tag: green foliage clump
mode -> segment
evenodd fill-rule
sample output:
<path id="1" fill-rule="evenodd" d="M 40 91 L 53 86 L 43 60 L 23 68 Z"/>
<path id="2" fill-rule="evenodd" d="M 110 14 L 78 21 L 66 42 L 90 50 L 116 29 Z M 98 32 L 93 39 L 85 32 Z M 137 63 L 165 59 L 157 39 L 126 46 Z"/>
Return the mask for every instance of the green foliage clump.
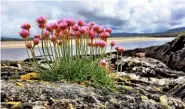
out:
<path id="1" fill-rule="evenodd" d="M 104 68 L 99 65 L 99 61 L 93 61 L 89 59 L 79 59 L 73 60 L 74 59 L 70 60 L 61 60 L 59 64 L 53 65 L 52 70 L 51 69 L 45 70 L 42 71 L 41 76 L 42 79 L 48 81 L 59 81 L 64 79 L 68 81 L 73 82 L 79 83 L 82 82 L 86 82 L 93 86 L 100 87 L 108 87 L 112 88 L 113 86 L 113 81 L 109 76 Z"/>

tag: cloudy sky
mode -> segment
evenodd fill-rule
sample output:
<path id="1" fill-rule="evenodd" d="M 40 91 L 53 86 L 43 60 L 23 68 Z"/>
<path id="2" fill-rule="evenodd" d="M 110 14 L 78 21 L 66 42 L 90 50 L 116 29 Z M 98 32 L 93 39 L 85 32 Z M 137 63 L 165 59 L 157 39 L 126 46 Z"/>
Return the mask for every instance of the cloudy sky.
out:
<path id="1" fill-rule="evenodd" d="M 114 32 L 128 32 L 130 33 L 135 32 L 142 33 L 146 32 L 150 33 L 155 32 L 160 32 L 175 28 L 181 27 L 185 27 L 185 0 L 71 0 L 41 1 L 13 1 L 1 0 L 1 36 L 14 37 L 19 37 L 18 33 L 20 30 L 20 25 L 26 22 L 31 23 L 33 28 L 31 30 L 32 34 L 33 34 L 39 31 L 35 23 L 35 19 L 40 16 L 45 16 L 51 22 L 63 18 L 71 18 L 75 20 L 82 19 L 86 21 L 94 21 L 101 25 L 108 27 L 112 27 Z"/>

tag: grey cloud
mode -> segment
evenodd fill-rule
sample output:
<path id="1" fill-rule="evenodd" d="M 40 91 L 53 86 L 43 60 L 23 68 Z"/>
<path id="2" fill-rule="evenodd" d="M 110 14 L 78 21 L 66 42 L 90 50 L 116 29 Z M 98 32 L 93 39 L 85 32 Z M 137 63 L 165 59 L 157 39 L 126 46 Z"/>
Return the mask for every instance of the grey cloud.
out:
<path id="1" fill-rule="evenodd" d="M 157 32 L 162 31 L 176 27 L 180 27 L 185 26 L 185 2 L 182 0 L 167 0 L 163 3 L 159 9 L 156 9 L 155 4 L 156 0 L 149 2 L 151 3 L 147 3 L 140 1 L 136 2 L 135 0 L 113 0 L 109 3 L 109 0 L 103 1 L 84 0 L 72 1 L 62 0 L 64 1 L 6 1 L 2 1 L 2 5 L 1 16 L 2 20 L 1 29 L 3 36 L 16 36 L 20 29 L 20 25 L 25 22 L 31 23 L 34 27 L 32 29 L 33 33 L 38 31 L 35 23 L 35 19 L 41 15 L 45 16 L 49 20 L 54 20 L 62 18 L 71 18 L 75 20 L 82 19 L 88 22 L 90 21 L 94 21 L 101 25 L 104 25 L 105 27 L 109 27 L 113 28 L 113 32 L 121 31 L 122 32 Z M 106 3 L 111 6 L 106 7 Z M 140 7 L 142 6 L 147 6 L 144 8 Z M 170 17 L 169 15 L 165 13 L 170 13 Z"/>

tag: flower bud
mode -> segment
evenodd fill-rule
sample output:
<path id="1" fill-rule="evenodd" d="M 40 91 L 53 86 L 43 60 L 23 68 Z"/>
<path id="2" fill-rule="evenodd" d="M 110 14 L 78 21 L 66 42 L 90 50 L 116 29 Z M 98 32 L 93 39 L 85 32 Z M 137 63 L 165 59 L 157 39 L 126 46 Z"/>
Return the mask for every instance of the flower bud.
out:
<path id="1" fill-rule="evenodd" d="M 111 41 L 110 45 L 111 47 L 115 46 L 115 42 L 113 41 Z"/>
<path id="2" fill-rule="evenodd" d="M 38 45 L 39 43 L 39 39 L 38 38 L 34 38 L 33 43 L 34 45 Z"/>
<path id="3" fill-rule="evenodd" d="M 28 30 L 22 29 L 19 33 L 19 35 L 23 38 L 27 38 L 30 34 Z"/>
<path id="4" fill-rule="evenodd" d="M 31 27 L 31 25 L 27 23 L 25 23 L 21 25 L 21 28 L 27 30 L 29 30 Z"/>
<path id="5" fill-rule="evenodd" d="M 32 44 L 31 43 L 27 43 L 26 46 L 29 50 L 30 49 L 32 48 Z"/>

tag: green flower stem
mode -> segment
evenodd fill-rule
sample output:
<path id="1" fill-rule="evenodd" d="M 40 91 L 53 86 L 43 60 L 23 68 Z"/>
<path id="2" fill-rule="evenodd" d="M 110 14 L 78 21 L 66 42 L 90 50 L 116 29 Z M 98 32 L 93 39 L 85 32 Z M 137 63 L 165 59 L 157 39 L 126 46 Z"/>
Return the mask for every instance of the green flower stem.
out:
<path id="1" fill-rule="evenodd" d="M 52 47 L 51 41 L 49 41 L 50 46 L 51 54 L 53 58 L 53 62 L 55 59 Z"/>
<path id="2" fill-rule="evenodd" d="M 121 56 L 122 58 L 123 54 L 121 51 Z M 121 72 L 122 70 L 122 64 L 121 66 Z"/>
<path id="3" fill-rule="evenodd" d="M 28 51 L 27 46 L 26 49 L 29 59 L 30 62 L 32 62 Z M 25 43 L 25 47 L 26 45 L 26 39 L 24 41 Z"/>
<path id="4" fill-rule="evenodd" d="M 117 63 L 118 61 L 118 50 L 117 52 Z M 118 64 L 117 66 L 117 72 L 118 70 Z"/>

